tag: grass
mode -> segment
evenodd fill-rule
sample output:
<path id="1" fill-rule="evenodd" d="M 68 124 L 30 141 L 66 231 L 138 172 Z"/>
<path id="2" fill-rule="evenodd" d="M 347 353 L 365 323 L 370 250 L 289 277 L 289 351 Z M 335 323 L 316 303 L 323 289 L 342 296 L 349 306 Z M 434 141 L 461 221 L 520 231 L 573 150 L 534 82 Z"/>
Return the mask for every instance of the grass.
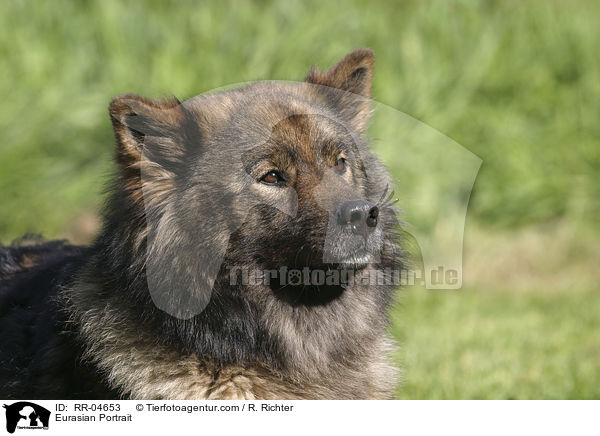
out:
<path id="1" fill-rule="evenodd" d="M 175 6 L 158 1 L 128 3 L 115 0 L 76 2 L 33 2 L 5 1 L 0 6 L 0 61 L 2 68 L 0 115 L 0 191 L 3 195 L 0 217 L 0 240 L 6 241 L 30 230 L 53 236 L 64 235 L 74 216 L 99 206 L 102 181 L 111 167 L 112 137 L 106 108 L 111 96 L 130 91 L 149 96 L 173 94 L 183 99 L 223 85 L 261 79 L 301 79 L 313 62 L 327 68 L 354 47 L 371 46 L 377 55 L 373 94 L 378 101 L 406 113 L 440 131 L 484 159 L 470 203 L 470 215 L 489 226 L 504 228 L 563 217 L 591 223 L 600 211 L 600 187 L 596 176 L 600 171 L 600 104 L 600 61 L 596 48 L 600 35 L 600 2 L 585 0 L 572 4 L 557 0 L 524 2 L 510 1 L 405 1 L 400 4 L 357 0 L 341 5 L 336 2 L 264 1 L 254 3 L 182 1 Z M 443 170 L 427 181 L 433 186 L 443 186 L 449 173 Z M 418 183 L 412 189 L 415 195 L 430 195 L 434 190 L 424 191 Z"/>
<path id="2" fill-rule="evenodd" d="M 600 313 L 600 293 L 583 291 L 553 294 L 468 291 L 440 291 L 408 290 L 401 293 L 400 304 L 393 313 L 393 335 L 401 345 L 396 361 L 403 370 L 403 382 L 396 395 L 402 399 L 600 399 L 600 342 L 598 338 L 598 329 Z"/>
<path id="3" fill-rule="evenodd" d="M 398 358 L 405 380 L 399 398 L 600 398 L 600 363 L 598 265 L 600 259 L 597 217 L 600 213 L 600 104 L 600 58 L 598 54 L 600 3 L 594 0 L 484 1 L 456 0 L 386 2 L 236 1 L 127 2 L 115 0 L 38 2 L 11 0 L 0 3 L 0 241 L 5 243 L 27 232 L 39 232 L 50 238 L 67 236 L 78 242 L 88 241 L 96 228 L 104 183 L 110 175 L 113 141 L 107 105 L 113 95 L 129 92 L 150 96 L 173 94 L 182 99 L 225 85 L 261 79 L 301 80 L 312 63 L 327 68 L 355 47 L 373 47 L 377 57 L 373 94 L 376 101 L 409 115 L 400 123 L 375 120 L 369 135 L 382 139 L 373 145 L 392 171 L 405 207 L 418 203 L 408 215 L 428 231 L 444 229 L 435 219 L 448 213 L 447 205 L 469 200 L 466 233 L 465 291 L 442 293 L 411 290 L 401 293 L 401 305 L 394 312 L 393 334 L 403 346 Z M 418 151 L 421 139 L 434 128 L 448 137 L 436 145 L 454 141 L 479 156 L 483 162 L 469 201 L 470 190 L 454 189 L 465 174 L 461 168 L 448 168 L 446 156 L 437 156 L 435 172 L 431 170 L 433 148 L 407 157 L 397 142 Z"/>

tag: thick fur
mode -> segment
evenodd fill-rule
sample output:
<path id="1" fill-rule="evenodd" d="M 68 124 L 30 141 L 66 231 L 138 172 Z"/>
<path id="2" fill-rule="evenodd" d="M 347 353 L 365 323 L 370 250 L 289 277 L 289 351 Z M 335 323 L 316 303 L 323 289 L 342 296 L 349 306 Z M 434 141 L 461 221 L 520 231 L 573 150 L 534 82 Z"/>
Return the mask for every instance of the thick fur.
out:
<path id="1" fill-rule="evenodd" d="M 395 213 L 385 200 L 390 184 L 389 175 L 368 148 L 365 138 L 374 56 L 368 48 L 353 51 L 332 69 L 322 73 L 313 68 L 303 84 L 261 82 L 239 89 L 198 97 L 181 103 L 174 99 L 151 100 L 131 95 L 117 96 L 109 106 L 116 138 L 117 173 L 104 212 L 104 226 L 92 247 L 74 247 L 62 242 L 23 244 L 0 248 L 0 384 L 3 397 L 26 398 L 247 399 L 389 399 L 396 383 L 394 368 L 386 361 L 393 345 L 385 333 L 393 285 L 351 283 L 344 286 L 311 287 L 231 284 L 228 267 L 237 266 L 253 269 L 276 269 L 283 266 L 318 268 L 332 267 L 322 262 L 330 213 L 344 200 L 363 199 L 379 204 L 379 225 L 368 242 L 380 250 L 379 261 L 353 267 L 359 276 L 380 268 L 399 268 L 401 251 L 397 244 Z M 209 303 L 201 314 L 177 318 L 157 308 L 149 294 L 147 271 L 150 255 L 166 263 L 165 284 L 202 268 L 202 256 L 184 256 L 192 248 L 224 240 L 222 264 L 215 279 Z M 251 189 L 269 201 L 286 204 L 292 201 L 285 191 L 253 182 L 270 164 L 284 169 L 297 197 L 297 214 L 286 214 L 264 203 L 243 210 L 235 201 L 242 190 Z M 240 148 L 255 130 L 264 129 L 265 144 L 244 154 Z M 339 179 L 327 175 L 343 151 L 349 168 Z M 242 218 L 233 230 L 219 223 L 239 213 Z M 239 159 L 251 182 L 233 174 Z M 339 233 L 337 251 L 349 251 L 344 234 Z M 233 199 L 225 205 L 210 201 L 218 195 Z M 267 153 L 268 164 L 256 157 Z M 340 152 L 339 144 L 351 144 Z"/>

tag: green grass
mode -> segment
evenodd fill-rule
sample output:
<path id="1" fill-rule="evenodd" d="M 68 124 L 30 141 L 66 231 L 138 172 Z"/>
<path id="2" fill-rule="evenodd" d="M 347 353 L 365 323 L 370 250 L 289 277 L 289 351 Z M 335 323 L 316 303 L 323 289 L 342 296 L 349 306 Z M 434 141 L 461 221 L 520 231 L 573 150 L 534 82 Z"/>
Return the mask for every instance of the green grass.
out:
<path id="1" fill-rule="evenodd" d="M 600 338 L 597 331 L 600 321 L 600 292 L 526 293 L 467 291 L 427 291 L 414 289 L 401 292 L 400 303 L 393 313 L 393 335 L 401 346 L 395 361 L 403 370 L 403 382 L 397 392 L 397 398 L 405 399 L 600 399 Z"/>
<path id="2" fill-rule="evenodd" d="M 29 230 L 61 237 L 76 214 L 99 205 L 103 180 L 111 167 L 112 135 L 106 108 L 111 96 L 128 91 L 154 97 L 171 93 L 183 99 L 223 85 L 261 79 L 301 79 L 313 62 L 327 68 L 354 47 L 370 46 L 377 56 L 373 95 L 375 99 L 427 123 L 477 154 L 484 160 L 469 207 L 473 217 L 487 225 L 506 227 L 562 217 L 591 223 L 600 211 L 600 148 L 597 141 L 600 136 L 600 60 L 598 53 L 600 5 L 597 1 L 465 1 L 343 2 L 262 1 L 253 3 L 220 1 L 163 3 L 159 1 L 127 2 L 112 0 L 76 2 L 59 0 L 51 2 L 5 1 L 0 6 L 0 62 L 2 69 L 0 112 L 0 240 L 7 241 Z M 444 186 L 447 171 L 428 181 L 434 186 Z M 424 192 L 416 185 L 415 195 Z"/>

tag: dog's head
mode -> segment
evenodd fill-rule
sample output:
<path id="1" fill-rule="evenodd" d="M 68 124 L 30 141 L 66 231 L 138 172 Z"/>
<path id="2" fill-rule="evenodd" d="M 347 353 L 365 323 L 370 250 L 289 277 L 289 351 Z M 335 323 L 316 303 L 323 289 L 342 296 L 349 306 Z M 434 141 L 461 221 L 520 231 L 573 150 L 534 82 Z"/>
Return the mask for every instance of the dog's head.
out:
<path id="1" fill-rule="evenodd" d="M 119 96 L 111 102 L 110 110 L 117 140 L 117 160 L 121 169 L 122 188 L 130 204 L 143 205 L 146 224 L 147 276 L 154 302 L 169 313 L 185 318 L 195 315 L 207 304 L 218 273 L 228 266 L 241 266 L 266 270 L 286 268 L 332 269 L 341 266 L 359 271 L 389 256 L 394 215 L 387 202 L 391 184 L 386 171 L 369 150 L 364 135 L 370 111 L 370 94 L 374 57 L 369 49 L 359 49 L 350 53 L 330 70 L 323 72 L 313 69 L 302 83 L 260 82 L 233 90 L 199 96 L 180 103 L 175 99 L 151 100 L 132 95 Z"/>

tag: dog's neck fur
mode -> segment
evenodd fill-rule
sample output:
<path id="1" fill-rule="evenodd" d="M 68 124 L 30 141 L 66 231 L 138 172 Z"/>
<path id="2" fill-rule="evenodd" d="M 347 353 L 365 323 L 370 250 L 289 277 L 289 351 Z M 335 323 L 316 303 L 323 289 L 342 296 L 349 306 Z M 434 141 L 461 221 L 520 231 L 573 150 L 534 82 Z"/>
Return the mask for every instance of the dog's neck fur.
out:
<path id="1" fill-rule="evenodd" d="M 176 347 L 157 343 L 153 332 L 142 331 L 131 313 L 112 310 L 112 302 L 108 299 L 104 306 L 86 307 L 89 302 L 89 296 L 99 292 L 99 288 L 94 283 L 78 284 L 69 293 L 73 319 L 81 329 L 81 336 L 85 345 L 85 357 L 95 363 L 112 388 L 120 391 L 123 396 L 134 399 L 371 399 L 386 399 L 391 397 L 395 370 L 386 362 L 386 357 L 392 349 L 392 343 L 383 335 L 363 345 L 363 351 L 351 361 L 333 360 L 325 367 L 319 367 L 319 355 L 332 350 L 306 348 L 299 352 L 306 354 L 297 358 L 310 362 L 304 369 L 298 365 L 283 371 L 276 371 L 259 362 L 240 364 L 220 365 L 209 358 L 183 353 Z M 302 339 L 298 330 L 298 341 Z M 307 345 L 305 342 L 294 346 Z"/>
<path id="2" fill-rule="evenodd" d="M 249 399 L 300 398 L 325 399 L 362 398 L 389 398 L 394 385 L 394 368 L 385 361 L 393 346 L 385 334 L 385 311 L 387 303 L 378 304 L 369 293 L 377 290 L 350 286 L 340 298 L 326 305 L 311 307 L 294 307 L 266 297 L 260 310 L 246 314 L 256 330 L 236 340 L 251 349 L 235 354 L 200 346 L 197 351 L 190 349 L 190 341 L 211 341 L 210 333 L 215 333 L 222 341 L 219 345 L 235 348 L 234 337 L 224 337 L 217 332 L 201 331 L 213 328 L 208 322 L 184 322 L 173 318 L 153 307 L 145 286 L 143 265 L 132 265 L 132 259 L 144 259 L 144 241 L 129 241 L 127 249 L 115 250 L 117 246 L 122 247 L 127 234 L 137 234 L 129 226 L 113 227 L 109 217 L 105 230 L 97 242 L 90 259 L 73 288 L 64 293 L 72 321 L 79 326 L 86 357 L 96 364 L 112 388 L 120 391 L 126 397 L 139 399 L 156 398 L 245 398 Z M 207 315 L 214 310 L 222 314 L 222 309 L 211 303 L 206 309 Z M 147 321 L 156 318 L 157 312 L 164 321 L 158 323 Z M 131 250 L 142 250 L 134 256 Z M 262 336 L 259 346 L 256 336 Z"/>

